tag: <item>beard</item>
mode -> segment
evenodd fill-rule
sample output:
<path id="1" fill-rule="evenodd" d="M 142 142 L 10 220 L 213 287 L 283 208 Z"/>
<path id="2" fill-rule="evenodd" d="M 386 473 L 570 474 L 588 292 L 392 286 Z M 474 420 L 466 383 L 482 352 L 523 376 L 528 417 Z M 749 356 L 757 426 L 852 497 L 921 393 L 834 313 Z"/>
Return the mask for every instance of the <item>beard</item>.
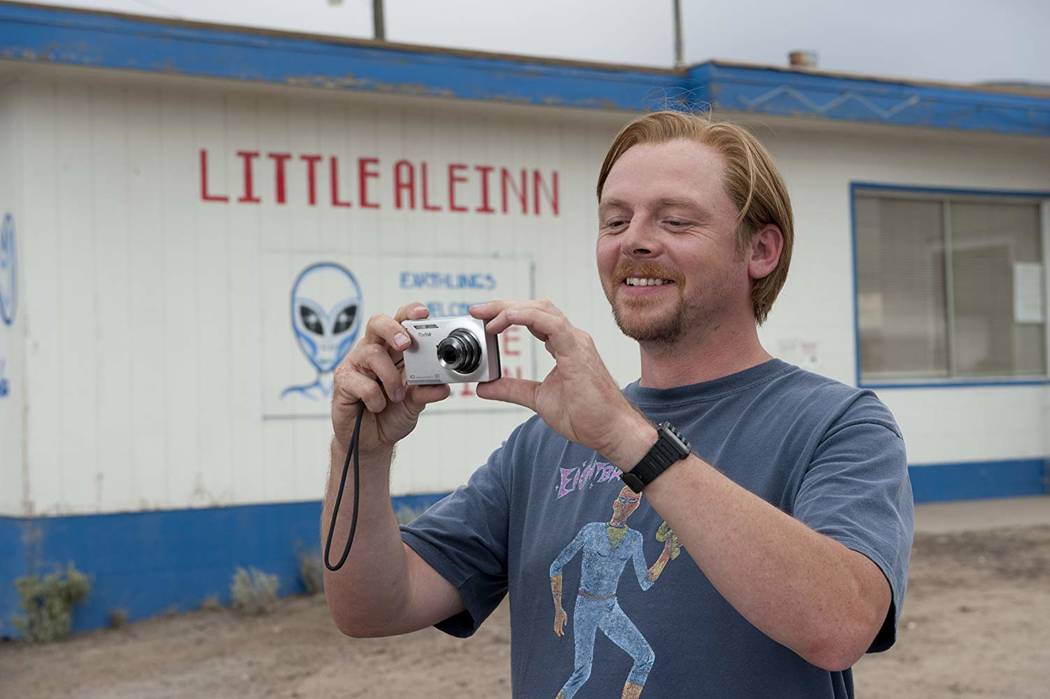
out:
<path id="1" fill-rule="evenodd" d="M 680 298 L 671 308 L 664 309 L 646 308 L 651 304 L 625 304 L 614 301 L 611 305 L 614 319 L 617 325 L 624 334 L 639 342 L 648 342 L 664 344 L 674 344 L 682 335 L 686 327 L 686 321 L 684 304 Z"/>
<path id="2" fill-rule="evenodd" d="M 610 304 L 615 322 L 623 333 L 639 342 L 650 342 L 664 344 L 674 344 L 687 329 L 687 305 L 681 294 L 684 281 L 683 276 L 653 264 L 629 265 L 621 262 L 617 267 L 610 282 L 605 288 L 607 298 Z M 617 281 L 627 276 L 635 276 L 667 279 L 672 281 L 678 296 L 672 305 L 639 299 L 631 300 L 620 298 L 617 292 L 619 285 Z"/>

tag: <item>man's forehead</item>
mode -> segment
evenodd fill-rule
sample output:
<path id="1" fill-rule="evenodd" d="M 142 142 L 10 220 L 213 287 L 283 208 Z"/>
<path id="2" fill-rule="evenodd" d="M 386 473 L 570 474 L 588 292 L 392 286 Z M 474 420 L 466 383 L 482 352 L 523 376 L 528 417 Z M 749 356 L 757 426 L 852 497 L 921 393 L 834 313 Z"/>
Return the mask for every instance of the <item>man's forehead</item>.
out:
<path id="1" fill-rule="evenodd" d="M 724 193 L 724 162 L 720 154 L 710 146 L 690 141 L 679 140 L 658 144 L 638 144 L 625 151 L 612 167 L 603 185 L 599 206 L 607 206 L 611 202 L 631 203 L 641 200 L 651 204 L 661 200 L 691 201 L 698 204 Z"/>
<path id="2" fill-rule="evenodd" d="M 657 196 L 651 201 L 644 202 L 652 208 L 676 208 L 693 209 L 702 212 L 706 210 L 701 203 L 688 197 L 664 196 Z M 631 208 L 638 203 L 637 198 L 630 200 L 620 197 L 603 195 L 598 207 L 603 209 L 612 208 Z"/>

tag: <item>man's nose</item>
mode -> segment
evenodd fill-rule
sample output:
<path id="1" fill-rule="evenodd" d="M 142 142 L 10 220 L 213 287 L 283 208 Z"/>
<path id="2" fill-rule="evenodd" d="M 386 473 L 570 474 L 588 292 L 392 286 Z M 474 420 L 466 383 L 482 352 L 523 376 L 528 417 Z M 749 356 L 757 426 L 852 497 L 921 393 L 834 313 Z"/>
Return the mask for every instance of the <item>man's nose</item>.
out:
<path id="1" fill-rule="evenodd" d="M 627 228 L 621 235 L 621 252 L 624 256 L 633 257 L 647 257 L 656 255 L 659 251 L 659 241 L 657 237 L 658 232 L 653 224 L 646 219 L 636 216 L 629 224 Z"/>

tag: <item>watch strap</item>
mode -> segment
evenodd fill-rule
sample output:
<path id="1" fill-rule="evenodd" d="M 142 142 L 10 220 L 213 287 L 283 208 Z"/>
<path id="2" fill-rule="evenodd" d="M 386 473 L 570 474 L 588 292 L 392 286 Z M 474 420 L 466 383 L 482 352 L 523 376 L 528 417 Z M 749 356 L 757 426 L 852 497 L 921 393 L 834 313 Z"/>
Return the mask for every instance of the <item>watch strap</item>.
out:
<path id="1" fill-rule="evenodd" d="M 687 457 L 691 451 L 688 441 L 668 422 L 663 422 L 657 428 L 658 437 L 656 442 L 634 468 L 621 474 L 621 479 L 635 492 L 641 492 L 643 488 L 673 464 Z"/>

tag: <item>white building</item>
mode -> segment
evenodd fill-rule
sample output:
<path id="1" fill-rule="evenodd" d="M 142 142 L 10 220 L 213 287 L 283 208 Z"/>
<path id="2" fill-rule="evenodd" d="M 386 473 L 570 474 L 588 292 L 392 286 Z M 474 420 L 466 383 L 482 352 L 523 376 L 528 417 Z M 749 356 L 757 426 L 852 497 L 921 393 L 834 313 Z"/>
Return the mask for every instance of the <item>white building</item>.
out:
<path id="1" fill-rule="evenodd" d="M 594 336 L 616 378 L 625 384 L 637 377 L 637 350 L 615 328 L 594 271 L 595 175 L 610 138 L 634 113 L 688 101 L 750 126 L 772 150 L 788 182 L 796 216 L 797 241 L 789 281 L 760 335 L 771 353 L 844 382 L 872 387 L 895 413 L 906 435 L 917 500 L 1045 493 L 1050 451 L 1046 261 L 1050 238 L 1050 91 L 931 84 L 717 63 L 676 71 L 540 60 L 314 37 L 5 3 L 0 6 L 0 515 L 0 636 L 11 634 L 15 577 L 71 562 L 94 577 L 93 594 L 77 618 L 78 629 L 101 625 L 116 607 L 135 617 L 225 594 L 235 565 L 279 572 L 284 592 L 296 590 L 297 550 L 316 550 L 331 428 L 324 393 L 329 363 L 359 332 L 363 319 L 415 298 L 444 315 L 491 297 L 548 297 Z M 398 454 L 392 487 L 400 506 L 426 503 L 459 484 L 527 413 L 470 398 L 468 386 L 429 412 Z M 503 337 L 504 367 L 525 376 L 543 376 L 552 363 L 520 332 Z"/>

